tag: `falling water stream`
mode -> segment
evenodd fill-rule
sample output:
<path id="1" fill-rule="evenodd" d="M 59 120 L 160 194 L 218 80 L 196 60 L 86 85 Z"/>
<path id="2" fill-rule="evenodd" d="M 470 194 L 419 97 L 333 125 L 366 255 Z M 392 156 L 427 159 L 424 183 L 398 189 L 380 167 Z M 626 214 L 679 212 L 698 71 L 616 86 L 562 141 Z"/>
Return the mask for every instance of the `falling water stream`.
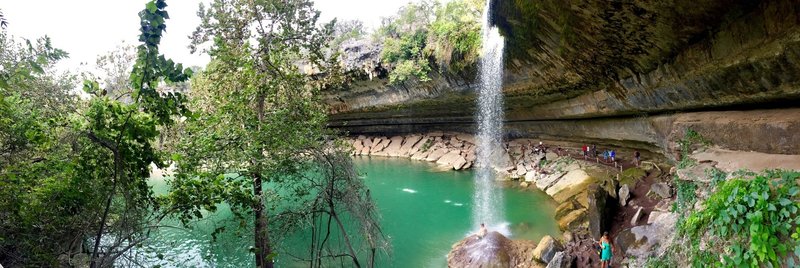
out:
<path id="1" fill-rule="evenodd" d="M 478 134 L 477 138 L 478 144 L 477 152 L 476 189 L 474 193 L 473 222 L 475 226 L 485 222 L 490 228 L 503 231 L 504 215 L 502 208 L 503 200 L 502 192 L 494 186 L 496 174 L 493 169 L 493 161 L 498 158 L 494 155 L 502 152 L 503 103 L 502 88 L 504 39 L 499 33 L 498 29 L 490 24 L 490 15 L 491 0 L 487 0 L 483 13 L 482 32 L 482 51 L 479 66 L 479 76 L 480 86 L 478 94 Z"/>

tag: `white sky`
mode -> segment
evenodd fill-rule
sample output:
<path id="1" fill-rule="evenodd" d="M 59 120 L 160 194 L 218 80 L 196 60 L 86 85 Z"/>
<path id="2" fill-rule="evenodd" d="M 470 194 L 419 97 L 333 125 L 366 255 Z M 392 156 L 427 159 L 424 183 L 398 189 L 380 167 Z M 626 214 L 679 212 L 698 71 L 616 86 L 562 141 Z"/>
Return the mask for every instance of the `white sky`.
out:
<path id="1" fill-rule="evenodd" d="M 0 7 L 9 23 L 7 30 L 13 36 L 31 39 L 47 35 L 51 38 L 54 46 L 70 53 L 70 58 L 58 65 L 61 70 L 78 70 L 81 62 L 93 66 L 97 57 L 113 50 L 123 42 L 138 46 L 139 23 L 138 12 L 145 7 L 146 0 L 0 0 Z M 199 22 L 196 12 L 201 0 L 167 0 L 170 18 L 167 22 L 167 33 L 163 36 L 160 48 L 162 53 L 187 67 L 192 66 L 204 66 L 209 60 L 207 55 L 193 55 L 188 52 L 189 36 Z M 381 17 L 393 15 L 402 6 L 414 0 L 315 0 L 317 9 L 322 12 L 321 19 L 325 22 L 337 17 L 341 20 L 360 19 L 369 27 L 376 27 L 380 22 Z"/>

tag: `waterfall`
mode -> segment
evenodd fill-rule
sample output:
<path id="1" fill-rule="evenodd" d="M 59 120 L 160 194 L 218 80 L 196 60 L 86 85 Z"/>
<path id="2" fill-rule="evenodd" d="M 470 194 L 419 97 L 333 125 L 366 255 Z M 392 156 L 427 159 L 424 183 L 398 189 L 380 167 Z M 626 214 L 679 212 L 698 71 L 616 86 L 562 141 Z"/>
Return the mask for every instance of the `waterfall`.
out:
<path id="1" fill-rule="evenodd" d="M 493 227 L 503 225 L 503 199 L 502 192 L 494 186 L 496 175 L 492 166 L 494 160 L 498 158 L 495 154 L 506 153 L 502 146 L 503 121 L 504 117 L 502 88 L 504 39 L 499 33 L 498 29 L 490 24 L 490 8 L 491 0 L 487 0 L 483 13 L 482 32 L 482 51 L 479 66 L 479 77 L 480 86 L 477 100 L 478 108 L 477 115 L 478 123 L 476 188 L 474 198 L 473 218 L 475 226 L 483 223 Z"/>

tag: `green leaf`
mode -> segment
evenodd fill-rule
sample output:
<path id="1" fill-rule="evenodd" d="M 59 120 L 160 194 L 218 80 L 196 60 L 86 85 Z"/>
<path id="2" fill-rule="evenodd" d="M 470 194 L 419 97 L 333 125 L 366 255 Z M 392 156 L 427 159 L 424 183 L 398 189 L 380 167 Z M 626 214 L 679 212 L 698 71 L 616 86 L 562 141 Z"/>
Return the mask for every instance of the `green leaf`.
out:
<path id="1" fill-rule="evenodd" d="M 799 192 L 800 194 L 800 188 L 796 187 L 792 187 L 791 189 L 790 187 L 789 194 L 791 196 L 796 196 Z"/>
<path id="2" fill-rule="evenodd" d="M 157 7 L 155 1 L 151 1 L 146 4 L 146 9 L 151 13 L 155 13 L 157 9 Z"/>

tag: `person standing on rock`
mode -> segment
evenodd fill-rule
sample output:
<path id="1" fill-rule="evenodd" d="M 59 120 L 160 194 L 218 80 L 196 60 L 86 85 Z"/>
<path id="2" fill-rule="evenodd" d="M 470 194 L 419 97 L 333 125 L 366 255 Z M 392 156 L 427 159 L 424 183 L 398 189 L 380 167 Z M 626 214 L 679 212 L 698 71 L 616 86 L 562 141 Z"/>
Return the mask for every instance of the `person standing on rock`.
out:
<path id="1" fill-rule="evenodd" d="M 486 236 L 488 232 L 487 228 L 486 228 L 484 223 L 481 223 L 480 226 L 480 228 L 477 234 L 478 238 L 479 239 L 480 239 Z"/>
<path id="2" fill-rule="evenodd" d="M 613 149 L 609 151 L 609 155 L 612 162 L 615 162 L 615 158 L 616 154 L 615 149 L 614 151 Z"/>
<path id="3" fill-rule="evenodd" d="M 634 153 L 634 162 L 635 166 L 639 167 L 640 163 L 640 153 L 637 149 Z"/>
<path id="4" fill-rule="evenodd" d="M 608 232 L 604 232 L 599 242 L 601 249 L 600 259 L 601 261 L 601 268 L 607 268 L 610 266 L 610 262 L 613 256 L 613 247 L 610 241 L 608 236 Z"/>

